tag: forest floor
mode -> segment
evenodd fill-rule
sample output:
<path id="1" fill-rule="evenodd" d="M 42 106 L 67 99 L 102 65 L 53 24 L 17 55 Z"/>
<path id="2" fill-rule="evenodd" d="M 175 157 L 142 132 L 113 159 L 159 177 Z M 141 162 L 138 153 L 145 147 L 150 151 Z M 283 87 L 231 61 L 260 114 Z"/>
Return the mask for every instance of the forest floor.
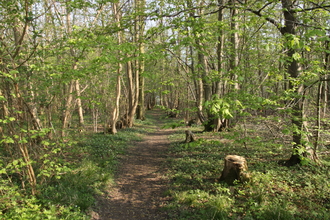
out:
<path id="1" fill-rule="evenodd" d="M 164 129 L 160 128 L 165 124 L 163 118 L 164 112 L 159 110 L 148 111 L 148 116 L 152 119 L 153 123 L 147 127 L 146 132 L 143 136 L 142 141 L 136 141 L 128 148 L 127 152 L 120 161 L 115 179 L 115 183 L 110 185 L 105 193 L 97 198 L 97 210 L 94 210 L 92 217 L 93 220 L 106 220 L 151 219 L 167 219 L 167 212 L 160 209 L 168 198 L 163 195 L 167 188 L 167 181 L 164 177 L 165 167 L 163 166 L 166 159 L 166 153 L 170 143 L 167 137 L 174 131 L 171 129 Z"/>
<path id="2" fill-rule="evenodd" d="M 320 162 L 316 163 L 312 161 L 305 165 L 299 165 L 291 167 L 281 166 L 278 162 L 289 158 L 291 154 L 290 135 L 283 131 L 289 118 L 279 115 L 252 116 L 243 120 L 233 128 L 228 131 L 214 133 L 210 132 L 202 132 L 203 126 L 192 126 L 188 129 L 195 133 L 196 141 L 191 143 L 184 143 L 185 131 L 188 128 L 177 119 L 165 119 L 165 111 L 158 109 L 147 112 L 147 120 L 137 124 L 132 136 L 137 134 L 140 138 L 130 142 L 125 154 L 120 156 L 114 183 L 109 184 L 106 191 L 102 195 L 98 195 L 94 210 L 91 214 L 93 220 L 108 220 L 189 219 L 193 220 L 226 219 L 258 220 L 289 219 L 330 219 L 329 211 L 330 191 L 329 177 L 330 173 L 330 162 L 328 156 L 328 145 L 320 147 Z M 237 182 L 232 187 L 218 181 L 224 166 L 224 159 L 226 155 L 240 155 L 247 159 L 251 178 L 248 182 L 242 184 Z M 329 140 L 325 135 L 324 143 Z"/>

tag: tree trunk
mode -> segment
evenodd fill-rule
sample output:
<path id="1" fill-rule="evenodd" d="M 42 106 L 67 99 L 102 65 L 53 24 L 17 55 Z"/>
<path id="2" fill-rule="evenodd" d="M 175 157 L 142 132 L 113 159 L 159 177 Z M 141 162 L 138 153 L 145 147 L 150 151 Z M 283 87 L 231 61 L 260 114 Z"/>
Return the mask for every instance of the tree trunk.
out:
<path id="1" fill-rule="evenodd" d="M 78 110 L 79 122 L 79 128 L 82 132 L 84 129 L 84 118 L 82 104 L 80 96 L 81 96 L 81 93 L 79 80 L 75 80 L 75 86 L 77 97 L 76 101 Z"/>
<path id="2" fill-rule="evenodd" d="M 137 14 L 135 22 L 135 43 L 137 43 L 138 47 L 138 58 L 136 61 L 136 70 L 138 75 L 139 73 L 139 103 L 138 107 L 139 111 L 138 110 L 136 119 L 144 120 L 145 118 L 145 98 L 144 96 L 145 82 L 143 74 L 145 70 L 145 65 L 144 56 L 145 50 L 144 45 L 143 38 L 145 27 L 145 4 L 146 4 L 145 0 L 135 0 L 135 11 Z"/>
<path id="3" fill-rule="evenodd" d="M 330 40 L 327 40 L 326 39 L 325 45 L 325 49 L 324 64 L 324 68 L 326 72 L 329 71 L 330 67 Z M 324 88 L 323 97 L 324 101 L 323 112 L 323 117 L 325 117 L 328 104 L 328 95 L 329 97 L 328 88 L 328 81 L 327 83 L 328 76 L 325 76 Z M 328 39 L 330 38 L 330 35 L 328 35 Z"/>
<path id="4" fill-rule="evenodd" d="M 231 33 L 230 40 L 231 44 L 230 57 L 229 63 L 231 75 L 231 77 L 234 83 L 233 87 L 231 90 L 231 91 L 235 91 L 239 89 L 239 85 L 237 81 L 238 76 L 237 78 L 236 68 L 238 64 L 238 58 L 237 54 L 238 50 L 238 30 L 236 18 L 238 11 L 236 8 L 236 0 L 230 0 L 231 10 L 230 8 L 231 26 Z"/>
<path id="5" fill-rule="evenodd" d="M 145 80 L 143 76 L 140 77 L 139 94 L 140 92 L 139 97 L 139 103 L 138 107 L 137 116 L 136 118 L 141 120 L 145 120 L 145 95 L 144 91 L 145 85 Z"/>
<path id="6" fill-rule="evenodd" d="M 193 133 L 191 132 L 193 131 L 187 130 L 185 132 L 186 136 L 185 143 L 195 142 L 193 141 L 195 141 L 195 137 Z"/>
<path id="7" fill-rule="evenodd" d="M 217 57 L 218 71 L 219 79 L 221 79 L 223 75 L 222 71 L 223 65 L 223 58 L 222 60 L 223 52 L 224 38 L 223 29 L 220 27 L 218 31 L 219 31 L 218 41 L 217 46 Z M 219 131 L 222 125 L 221 119 L 219 118 L 214 118 L 213 125 L 213 131 L 215 132 Z M 221 87 L 220 80 L 219 80 L 214 83 L 214 94 L 216 94 L 220 99 L 221 95 Z M 222 8 L 223 4 L 223 0 L 218 0 L 218 4 L 220 8 L 218 14 L 218 20 L 220 24 L 223 20 L 223 10 Z"/>
<path id="8" fill-rule="evenodd" d="M 66 130 L 69 126 L 69 125 L 71 114 L 72 106 L 73 96 L 72 92 L 73 93 L 75 81 L 73 79 L 68 86 L 69 86 L 68 89 L 65 89 L 66 96 L 63 113 L 62 116 L 62 126 L 61 137 L 64 137 L 66 134 Z"/>
<path id="9" fill-rule="evenodd" d="M 291 116 L 292 118 L 291 122 L 294 127 L 294 130 L 292 138 L 294 143 L 292 155 L 287 163 L 289 166 L 297 164 L 301 162 L 302 158 L 307 156 L 306 153 L 306 147 L 303 141 L 303 137 L 304 129 L 303 130 L 304 123 L 303 119 L 304 111 L 303 105 L 304 107 L 303 90 L 304 90 L 303 83 L 297 86 L 293 81 L 300 77 L 300 69 L 298 61 L 294 58 L 294 54 L 297 52 L 294 48 L 290 47 L 287 50 L 287 55 L 288 59 L 287 64 L 287 71 L 289 75 L 293 80 L 291 80 L 289 85 L 289 89 L 295 91 L 297 98 L 293 99 L 293 104 Z M 291 38 L 296 36 L 296 25 L 297 23 L 295 15 L 293 2 L 290 0 L 281 0 L 283 9 L 283 12 L 285 20 L 284 27 L 281 28 L 281 34 L 289 41 Z"/>
<path id="10" fill-rule="evenodd" d="M 121 57 L 121 53 L 122 52 L 118 51 L 118 58 L 119 60 L 117 70 L 116 95 L 115 104 L 112 114 L 110 122 L 111 131 L 109 131 L 113 134 L 117 134 L 117 126 L 116 126 L 119 116 L 120 106 L 121 86 L 121 78 L 122 68 Z M 118 30 L 122 29 L 121 28 L 120 21 L 121 23 L 121 13 L 119 10 L 119 4 L 118 2 L 113 4 L 113 11 L 117 25 Z M 122 33 L 120 30 L 117 35 L 117 39 L 118 45 L 121 45 L 122 41 Z"/>
<path id="11" fill-rule="evenodd" d="M 132 62 L 128 60 L 126 69 L 128 81 L 128 92 L 129 96 L 128 100 L 129 104 L 128 112 L 126 118 L 126 123 L 128 127 L 132 127 L 133 125 L 134 117 L 137 109 L 139 97 L 139 74 L 135 74 L 135 77 L 133 77 L 132 66 Z"/>

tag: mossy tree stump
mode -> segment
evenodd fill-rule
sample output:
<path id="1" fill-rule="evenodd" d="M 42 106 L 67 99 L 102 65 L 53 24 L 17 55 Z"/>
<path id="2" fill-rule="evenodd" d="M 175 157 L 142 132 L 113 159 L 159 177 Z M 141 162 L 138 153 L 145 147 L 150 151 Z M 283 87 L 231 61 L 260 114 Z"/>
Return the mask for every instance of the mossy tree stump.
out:
<path id="1" fill-rule="evenodd" d="M 248 169 L 247 162 L 245 158 L 240 156 L 234 155 L 227 155 L 225 158 L 225 162 L 223 171 L 219 180 L 225 182 L 230 185 L 233 185 L 234 181 L 236 180 L 240 182 L 244 182 L 249 180 L 249 174 L 247 173 Z"/>

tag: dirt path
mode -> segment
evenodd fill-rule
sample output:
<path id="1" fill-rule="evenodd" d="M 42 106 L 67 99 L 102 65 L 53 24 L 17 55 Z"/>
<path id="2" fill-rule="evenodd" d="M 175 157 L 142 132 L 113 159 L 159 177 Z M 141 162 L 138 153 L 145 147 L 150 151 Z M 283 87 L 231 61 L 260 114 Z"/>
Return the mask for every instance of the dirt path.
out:
<path id="1" fill-rule="evenodd" d="M 141 220 L 148 219 L 168 219 L 166 212 L 159 209 L 166 200 L 163 196 L 167 184 L 166 180 L 162 178 L 162 166 L 165 159 L 165 153 L 169 145 L 168 136 L 174 131 L 170 129 L 161 129 L 162 124 L 160 118 L 162 112 L 156 110 L 148 113 L 153 115 L 151 117 L 157 120 L 153 127 L 153 131 L 146 134 L 141 142 L 136 142 L 134 146 L 129 149 L 127 154 L 122 161 L 115 181 L 116 185 L 112 187 L 103 197 L 98 199 L 98 210 L 93 213 L 92 220 L 130 220 L 137 219 Z"/>

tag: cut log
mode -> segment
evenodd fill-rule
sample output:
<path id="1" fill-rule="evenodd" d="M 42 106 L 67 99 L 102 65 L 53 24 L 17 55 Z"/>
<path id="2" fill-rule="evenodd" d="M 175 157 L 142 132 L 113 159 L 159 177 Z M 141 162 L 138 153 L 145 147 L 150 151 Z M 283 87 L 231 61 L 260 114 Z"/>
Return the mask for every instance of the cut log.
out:
<path id="1" fill-rule="evenodd" d="M 236 180 L 240 182 L 244 182 L 248 181 L 250 177 L 248 173 L 248 168 L 247 163 L 245 158 L 240 156 L 234 155 L 227 155 L 225 158 L 225 162 L 223 171 L 219 180 L 222 181 L 226 182 L 227 184 L 232 185 L 235 181 Z"/>
<path id="2" fill-rule="evenodd" d="M 186 135 L 186 138 L 185 143 L 189 143 L 195 141 L 195 137 L 193 133 L 189 130 L 187 130 L 185 131 Z"/>

